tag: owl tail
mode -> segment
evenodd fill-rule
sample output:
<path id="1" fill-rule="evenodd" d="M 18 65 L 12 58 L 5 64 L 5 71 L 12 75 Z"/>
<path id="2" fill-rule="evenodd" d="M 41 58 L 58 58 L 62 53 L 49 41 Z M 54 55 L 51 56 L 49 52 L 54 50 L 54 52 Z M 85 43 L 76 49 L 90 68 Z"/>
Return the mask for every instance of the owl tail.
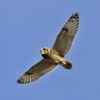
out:
<path id="1" fill-rule="evenodd" d="M 61 62 L 60 61 L 60 66 L 61 64 L 63 68 L 64 67 L 66 69 L 71 69 L 72 67 L 72 63 L 69 62 L 65 60 Z"/>

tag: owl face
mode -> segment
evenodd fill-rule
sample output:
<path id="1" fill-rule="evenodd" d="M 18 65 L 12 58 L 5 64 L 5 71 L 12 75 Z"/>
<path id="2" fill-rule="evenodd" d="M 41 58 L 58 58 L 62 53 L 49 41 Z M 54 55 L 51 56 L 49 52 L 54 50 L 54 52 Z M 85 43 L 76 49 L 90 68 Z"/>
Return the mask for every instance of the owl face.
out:
<path id="1" fill-rule="evenodd" d="M 46 47 L 40 49 L 41 54 L 49 54 L 50 53 L 50 49 Z"/>
<path id="2" fill-rule="evenodd" d="M 40 50 L 40 51 L 43 58 L 48 59 L 49 59 L 50 49 L 46 47 L 45 47 Z"/>

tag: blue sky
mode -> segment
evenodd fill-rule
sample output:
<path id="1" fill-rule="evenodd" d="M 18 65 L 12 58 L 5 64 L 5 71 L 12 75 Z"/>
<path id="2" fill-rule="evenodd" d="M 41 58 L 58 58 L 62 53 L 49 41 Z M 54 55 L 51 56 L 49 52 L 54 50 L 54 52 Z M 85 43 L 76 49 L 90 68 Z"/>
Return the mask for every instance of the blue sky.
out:
<path id="1" fill-rule="evenodd" d="M 37 0 L 0 0 L 0 69 L 0 74 L 1 78 L 0 87 L 0 100 L 57 100 L 100 100 L 100 1 L 98 0 L 83 0 L 85 1 L 79 0 L 41 0 L 43 1 Z M 17 79 L 35 63 L 42 59 L 40 52 L 41 47 L 47 47 L 51 48 L 58 34 L 63 26 L 69 18 L 74 12 L 78 12 L 80 16 L 80 24 L 78 32 L 73 45 L 69 53 L 65 58 L 67 60 L 73 63 L 73 67 L 74 66 L 72 70 L 66 70 L 60 66 L 53 72 L 43 77 L 39 80 L 33 83 L 25 85 L 21 85 L 16 83 Z"/>

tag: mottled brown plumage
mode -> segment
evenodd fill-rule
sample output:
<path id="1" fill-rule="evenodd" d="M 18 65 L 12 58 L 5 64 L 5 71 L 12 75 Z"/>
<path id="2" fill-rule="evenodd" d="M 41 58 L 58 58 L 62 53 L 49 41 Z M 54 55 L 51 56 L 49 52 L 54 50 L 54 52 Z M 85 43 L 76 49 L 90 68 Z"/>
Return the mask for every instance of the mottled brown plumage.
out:
<path id="1" fill-rule="evenodd" d="M 73 14 L 72 15 L 62 29 L 58 35 L 54 44 L 52 48 L 53 49 L 50 49 L 46 47 L 42 48 L 40 51 L 43 58 L 41 61 L 34 65 L 26 72 L 17 80 L 18 83 L 23 84 L 24 84 L 36 81 L 37 80 L 42 76 L 43 76 L 54 70 L 57 66 L 59 64 L 66 69 L 71 69 L 72 67 L 72 63 L 71 63 L 67 61 L 63 58 L 68 52 L 70 49 L 73 42 L 75 36 L 77 32 L 79 25 L 79 14 L 77 13 Z"/>

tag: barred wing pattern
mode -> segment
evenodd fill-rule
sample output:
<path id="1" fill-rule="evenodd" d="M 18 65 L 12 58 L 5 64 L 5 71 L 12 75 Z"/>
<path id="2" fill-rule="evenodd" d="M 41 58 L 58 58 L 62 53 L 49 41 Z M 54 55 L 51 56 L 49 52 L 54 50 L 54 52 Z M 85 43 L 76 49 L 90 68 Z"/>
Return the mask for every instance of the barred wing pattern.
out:
<path id="1" fill-rule="evenodd" d="M 17 80 L 18 83 L 23 84 L 24 84 L 36 81 L 37 80 L 41 77 L 45 75 L 54 70 L 57 66 L 57 64 L 55 64 L 44 59 L 41 60 L 41 61 L 34 65 L 26 72 Z"/>
<path id="2" fill-rule="evenodd" d="M 79 14 L 77 13 L 73 14 L 72 15 L 64 26 L 61 31 L 58 35 L 54 44 L 53 49 L 54 49 L 59 52 L 60 56 L 64 57 L 68 52 L 70 49 L 73 42 L 75 36 L 78 30 L 79 24 Z"/>

